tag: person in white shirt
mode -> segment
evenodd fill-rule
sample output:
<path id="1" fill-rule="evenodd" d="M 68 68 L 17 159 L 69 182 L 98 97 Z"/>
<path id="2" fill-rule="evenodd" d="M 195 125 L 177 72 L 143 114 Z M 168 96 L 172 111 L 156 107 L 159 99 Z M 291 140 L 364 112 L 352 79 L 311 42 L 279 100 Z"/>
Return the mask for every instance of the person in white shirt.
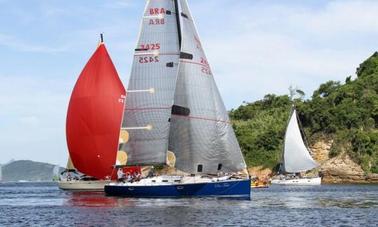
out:
<path id="1" fill-rule="evenodd" d="M 119 168 L 117 172 L 118 181 L 123 181 L 124 177 L 124 174 L 122 168 Z"/>

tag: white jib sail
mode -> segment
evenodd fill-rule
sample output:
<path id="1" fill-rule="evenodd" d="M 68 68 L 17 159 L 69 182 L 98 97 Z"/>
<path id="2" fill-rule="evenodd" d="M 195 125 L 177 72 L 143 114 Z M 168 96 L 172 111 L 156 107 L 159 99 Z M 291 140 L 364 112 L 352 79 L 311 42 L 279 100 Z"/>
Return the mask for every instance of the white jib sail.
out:
<path id="1" fill-rule="evenodd" d="M 304 171 L 311 170 L 319 165 L 314 161 L 309 152 L 303 141 L 299 126 L 297 117 L 296 110 L 294 109 L 290 118 L 290 120 L 286 131 L 284 147 L 284 166 L 285 172 L 292 173 L 296 173 Z"/>

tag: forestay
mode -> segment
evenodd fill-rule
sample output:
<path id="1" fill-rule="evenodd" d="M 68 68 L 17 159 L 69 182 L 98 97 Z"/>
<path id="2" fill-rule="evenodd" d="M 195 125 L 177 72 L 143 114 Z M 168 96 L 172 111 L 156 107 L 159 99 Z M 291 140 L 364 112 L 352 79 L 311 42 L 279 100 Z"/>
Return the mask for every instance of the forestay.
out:
<path id="1" fill-rule="evenodd" d="M 128 87 L 129 90 L 139 90 L 152 89 L 151 92 L 139 93 L 129 93 L 127 97 L 127 107 L 124 114 L 123 128 L 152 126 L 144 130 L 129 130 L 129 139 L 128 143 L 122 145 L 121 149 L 127 152 L 128 158 L 127 165 L 158 164 L 165 163 L 168 146 L 169 126 L 169 121 L 176 83 L 179 52 L 178 31 L 177 27 L 175 9 L 173 0 L 148 0 L 146 6 L 138 42 L 135 52 L 131 75 Z"/>
<path id="2" fill-rule="evenodd" d="M 303 140 L 298 123 L 297 114 L 295 109 L 294 109 L 290 118 L 289 123 L 287 127 L 285 138 L 284 151 L 284 168 L 285 172 L 292 173 L 296 173 L 304 171 L 311 170 L 319 165 L 314 161 L 309 152 L 306 146 L 303 141 Z"/>
<path id="3" fill-rule="evenodd" d="M 202 172 L 204 173 L 231 172 L 236 172 L 246 168 L 245 163 L 226 110 L 214 80 L 211 70 L 204 52 L 190 12 L 186 0 L 181 0 L 180 3 L 182 11 L 180 13 L 182 42 L 179 67 L 179 71 L 176 88 L 172 113 L 169 148 L 176 156 L 176 167 L 181 170 L 192 173 Z"/>

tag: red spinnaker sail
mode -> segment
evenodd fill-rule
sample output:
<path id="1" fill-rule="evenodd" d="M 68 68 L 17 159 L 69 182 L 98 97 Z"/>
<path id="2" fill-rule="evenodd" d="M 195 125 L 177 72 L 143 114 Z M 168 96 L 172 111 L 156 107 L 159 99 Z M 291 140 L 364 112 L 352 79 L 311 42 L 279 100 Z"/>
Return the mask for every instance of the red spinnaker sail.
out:
<path id="1" fill-rule="evenodd" d="M 119 136 L 124 106 L 126 92 L 104 44 L 101 43 L 82 71 L 77 81 L 72 93 L 68 109 L 66 124 L 66 133 L 67 143 L 71 159 L 74 165 L 80 172 L 98 179 L 104 179 L 111 176 L 116 159 L 119 143 Z"/>

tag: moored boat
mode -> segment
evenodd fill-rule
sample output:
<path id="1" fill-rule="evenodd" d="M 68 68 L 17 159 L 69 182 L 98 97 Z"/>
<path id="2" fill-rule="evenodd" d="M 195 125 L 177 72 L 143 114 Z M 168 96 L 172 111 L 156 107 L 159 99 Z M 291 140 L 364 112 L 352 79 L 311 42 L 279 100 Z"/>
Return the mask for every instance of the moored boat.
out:
<path id="1" fill-rule="evenodd" d="M 295 106 L 293 104 L 288 124 L 286 130 L 284 142 L 283 158 L 280 170 L 280 175 L 274 177 L 271 181 L 272 184 L 297 185 L 308 185 L 312 186 L 321 184 L 321 178 L 317 176 L 305 176 L 304 172 L 312 170 L 317 167 L 318 167 L 318 163 L 314 160 L 310 154 L 310 151 L 304 140 L 304 135 L 301 131 L 299 120 Z"/>
<path id="2" fill-rule="evenodd" d="M 269 186 L 269 182 L 267 181 L 260 180 L 259 178 L 255 178 L 254 180 L 252 177 L 251 184 L 251 188 L 268 188 Z"/>

